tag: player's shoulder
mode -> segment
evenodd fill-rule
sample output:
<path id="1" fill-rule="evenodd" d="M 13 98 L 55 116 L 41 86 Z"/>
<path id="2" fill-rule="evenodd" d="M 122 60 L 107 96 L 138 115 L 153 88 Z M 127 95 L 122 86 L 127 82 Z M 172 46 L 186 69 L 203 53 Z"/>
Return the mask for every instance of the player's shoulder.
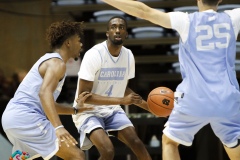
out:
<path id="1" fill-rule="evenodd" d="M 189 22 L 190 16 L 192 16 L 197 12 L 191 13 L 185 12 L 175 11 L 174 12 L 170 12 L 168 13 L 170 18 L 171 24 L 172 29 L 178 30 L 178 28 L 181 28 Z"/>
<path id="2" fill-rule="evenodd" d="M 240 19 L 240 8 L 234 8 L 236 9 L 229 10 L 225 10 L 224 13 L 228 14 L 232 21 L 232 23 L 237 25 L 238 27 L 239 25 L 238 26 Z"/>
<path id="3" fill-rule="evenodd" d="M 97 53 L 95 52 L 99 53 L 103 53 L 102 52 L 107 50 L 107 46 L 105 42 L 106 41 L 103 42 L 95 45 L 90 49 L 89 50 L 89 51 Z"/>
<path id="4" fill-rule="evenodd" d="M 240 4 L 238 8 L 228 9 L 230 10 L 224 10 L 224 12 L 240 12 Z"/>
<path id="5" fill-rule="evenodd" d="M 104 48 L 101 44 L 102 43 L 98 44 L 97 44 L 93 46 L 93 47 L 88 50 L 87 51 L 85 54 L 85 55 L 92 54 L 92 55 L 95 54 L 100 54 Z"/>
<path id="6" fill-rule="evenodd" d="M 35 64 L 38 65 L 46 64 L 51 65 L 51 64 L 58 65 L 65 65 L 65 64 L 61 56 L 57 53 L 47 53 L 40 58 L 39 59 Z"/>
<path id="7" fill-rule="evenodd" d="M 124 46 L 122 46 L 122 51 L 124 51 L 124 52 L 129 54 L 133 54 L 131 50 L 132 49 L 127 48 Z"/>
<path id="8" fill-rule="evenodd" d="M 231 16 L 233 16 L 240 17 L 240 8 L 234 8 L 236 9 L 229 10 L 225 10 L 224 12 Z"/>
<path id="9" fill-rule="evenodd" d="M 55 70 L 66 70 L 66 63 L 61 59 L 57 57 L 54 57 L 52 58 L 47 61 L 43 62 L 43 63 L 47 62 L 46 63 L 49 68 L 53 68 Z"/>

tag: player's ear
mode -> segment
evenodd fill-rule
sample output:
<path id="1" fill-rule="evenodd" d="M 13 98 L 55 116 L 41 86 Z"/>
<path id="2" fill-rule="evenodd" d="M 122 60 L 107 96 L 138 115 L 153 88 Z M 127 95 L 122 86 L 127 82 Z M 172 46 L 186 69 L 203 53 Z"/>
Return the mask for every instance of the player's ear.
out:
<path id="1" fill-rule="evenodd" d="M 128 33 L 127 31 L 125 38 L 127 39 L 128 37 Z"/>
<path id="2" fill-rule="evenodd" d="M 109 36 L 109 34 L 107 30 L 106 35 L 108 38 Z"/>
<path id="3" fill-rule="evenodd" d="M 64 42 L 65 45 L 69 46 L 70 42 L 70 39 L 68 37 Z"/>

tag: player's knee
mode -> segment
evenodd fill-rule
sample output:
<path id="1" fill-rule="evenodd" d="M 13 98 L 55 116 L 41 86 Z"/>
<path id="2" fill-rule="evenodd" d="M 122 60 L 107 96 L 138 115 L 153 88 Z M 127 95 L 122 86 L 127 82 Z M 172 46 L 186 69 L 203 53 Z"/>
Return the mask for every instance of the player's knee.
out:
<path id="1" fill-rule="evenodd" d="M 113 160 L 114 156 L 115 152 L 114 154 L 114 149 L 112 148 L 104 148 L 106 149 L 101 149 L 103 150 L 99 151 L 100 152 L 100 156 L 105 160 Z"/>
<path id="2" fill-rule="evenodd" d="M 130 138 L 128 143 L 131 145 L 138 146 L 138 147 L 142 145 L 143 144 L 141 140 L 137 137 L 132 137 Z"/>
<path id="3" fill-rule="evenodd" d="M 106 143 L 96 146 L 101 156 L 101 157 L 105 157 L 108 159 L 111 159 L 106 157 L 111 157 L 113 158 L 114 156 L 114 148 L 112 143 L 110 142 L 106 142 Z"/>
<path id="4" fill-rule="evenodd" d="M 164 133 L 162 136 L 162 145 L 163 147 L 167 145 L 171 145 L 177 147 L 178 147 L 179 144 L 176 142 L 167 137 Z"/>
<path id="5" fill-rule="evenodd" d="M 78 152 L 73 155 L 73 157 L 71 157 L 71 160 L 85 160 L 85 155 L 83 151 L 79 152 Z"/>
<path id="6" fill-rule="evenodd" d="M 64 159 L 73 160 L 85 160 L 85 155 L 83 151 L 79 149 L 73 148 L 70 149 L 70 147 L 68 151 L 70 152 L 66 152 L 63 157 Z"/>

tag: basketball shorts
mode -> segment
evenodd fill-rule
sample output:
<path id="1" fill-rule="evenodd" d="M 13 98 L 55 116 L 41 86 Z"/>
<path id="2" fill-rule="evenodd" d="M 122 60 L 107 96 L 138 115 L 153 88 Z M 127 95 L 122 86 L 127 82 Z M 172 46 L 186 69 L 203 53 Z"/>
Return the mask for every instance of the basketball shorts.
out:
<path id="1" fill-rule="evenodd" d="M 102 117 L 92 116 L 86 119 L 83 124 L 80 128 L 79 130 L 80 136 L 80 146 L 82 150 L 86 150 L 90 149 L 93 145 L 86 135 L 87 134 L 92 133 L 90 132 L 97 128 L 101 128 L 106 131 L 106 132 L 110 137 L 109 132 L 112 131 L 116 131 L 121 130 L 130 126 L 133 126 L 132 122 L 129 119 L 126 115 L 125 112 L 119 111 L 114 111 L 112 114 L 105 117 Z"/>
<path id="2" fill-rule="evenodd" d="M 238 141 L 240 138 L 240 111 L 237 115 L 230 117 L 198 117 L 187 115 L 177 111 L 172 111 L 165 128 L 163 132 L 167 137 L 179 143 L 180 144 L 187 146 L 191 146 L 194 138 L 194 135 L 204 126 L 208 124 L 210 124 L 212 129 L 215 134 L 221 141 L 224 145 L 230 148 L 235 146 L 238 145 Z"/>
<path id="3" fill-rule="evenodd" d="M 55 131 L 53 127 L 48 120 L 46 120 L 37 124 L 33 124 L 29 126 L 31 124 L 27 124 L 27 127 L 15 128 L 6 129 L 5 132 L 9 140 L 13 145 L 13 149 L 12 152 L 14 152 L 17 150 L 23 151 L 28 153 L 30 156 L 29 160 L 39 157 L 43 157 L 45 159 L 43 160 L 48 160 L 56 154 L 59 149 L 58 142 L 58 140 L 56 136 Z"/>

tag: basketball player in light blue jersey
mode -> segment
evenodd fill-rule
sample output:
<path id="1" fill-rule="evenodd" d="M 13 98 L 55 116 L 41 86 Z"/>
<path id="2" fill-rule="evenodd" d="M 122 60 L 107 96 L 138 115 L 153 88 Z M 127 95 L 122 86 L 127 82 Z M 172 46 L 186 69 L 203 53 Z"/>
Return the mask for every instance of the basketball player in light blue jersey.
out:
<path id="1" fill-rule="evenodd" d="M 240 147 L 239 143 L 240 135 L 240 97 L 239 86 L 236 77 L 235 69 L 236 41 L 240 28 L 240 8 L 225 11 L 221 13 L 217 13 L 217 8 L 221 0 L 196 0 L 200 11 L 191 14 L 180 12 L 175 12 L 165 13 L 151 8 L 140 2 L 129 0 L 102 0 L 105 2 L 129 14 L 149 21 L 160 26 L 176 30 L 180 36 L 179 61 L 183 80 L 177 87 L 175 95 L 177 100 L 174 105 L 174 110 L 171 114 L 164 132 L 163 139 L 163 160 L 180 160 L 178 148 L 179 144 L 190 146 L 196 133 L 205 125 L 210 124 L 214 132 L 224 145 L 225 150 L 231 160 L 240 160 Z"/>
<path id="2" fill-rule="evenodd" d="M 134 104 L 148 111 L 147 103 L 139 95 L 135 93 L 127 86 L 128 80 L 134 78 L 135 74 L 135 63 L 133 55 L 131 51 L 123 46 L 123 43 L 128 35 L 127 30 L 127 21 L 122 17 L 117 16 L 110 18 L 107 24 L 107 33 L 106 31 L 107 40 L 94 46 L 85 53 L 78 75 L 78 85 L 76 93 L 76 96 L 85 91 L 91 92 L 92 96 L 87 99 L 85 103 L 86 103 L 90 106 L 94 105 L 94 111 L 87 111 L 78 115 L 73 115 L 73 120 L 80 134 L 80 145 L 81 149 L 86 150 L 90 149 L 94 144 L 100 153 L 99 160 L 113 160 L 114 156 L 114 148 L 109 136 L 114 136 L 127 145 L 133 152 L 139 160 L 152 160 L 144 145 L 137 135 L 133 125 L 123 110 L 120 105 L 127 105 Z"/>
<path id="3" fill-rule="evenodd" d="M 33 159 L 41 156 L 44 160 L 48 160 L 55 155 L 67 160 L 84 160 L 84 153 L 76 146 L 77 142 L 64 127 L 61 122 L 58 114 L 72 115 L 85 110 L 90 110 L 93 108 L 87 107 L 83 107 L 83 103 L 91 94 L 84 92 L 77 97 L 76 109 L 70 106 L 66 106 L 56 103 L 56 100 L 60 93 L 63 85 L 66 74 L 66 62 L 71 58 L 78 58 L 82 47 L 81 39 L 83 32 L 83 27 L 81 22 L 63 22 L 65 21 L 51 24 L 47 31 L 47 38 L 54 53 L 47 53 L 40 58 L 33 66 L 20 84 L 14 96 L 8 104 L 2 116 L 2 124 L 8 138 L 13 145 L 13 153 L 10 159 L 17 159 L 23 156 L 27 155 L 27 159 Z"/>

